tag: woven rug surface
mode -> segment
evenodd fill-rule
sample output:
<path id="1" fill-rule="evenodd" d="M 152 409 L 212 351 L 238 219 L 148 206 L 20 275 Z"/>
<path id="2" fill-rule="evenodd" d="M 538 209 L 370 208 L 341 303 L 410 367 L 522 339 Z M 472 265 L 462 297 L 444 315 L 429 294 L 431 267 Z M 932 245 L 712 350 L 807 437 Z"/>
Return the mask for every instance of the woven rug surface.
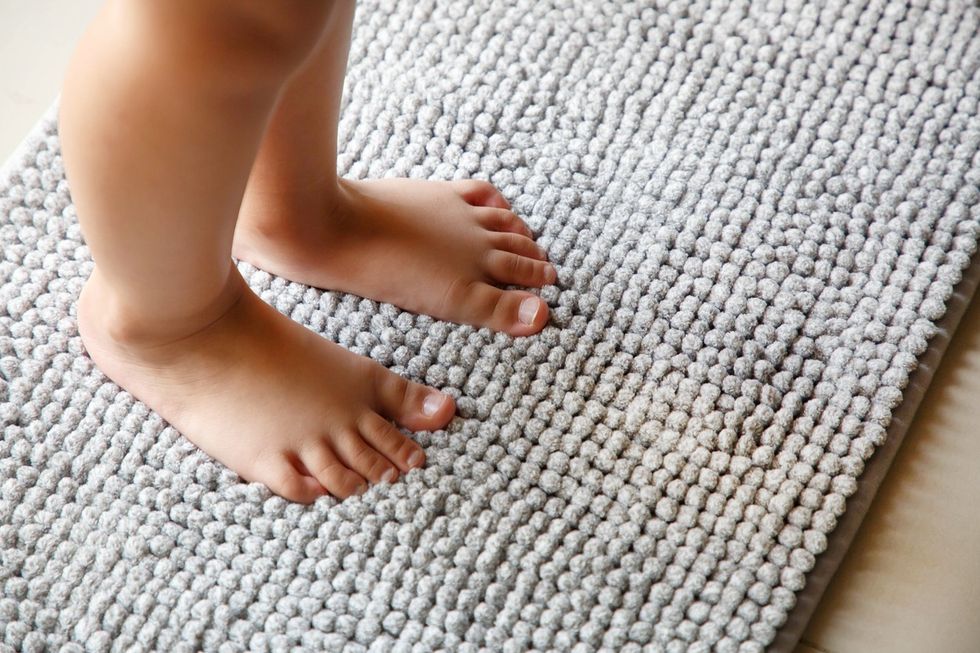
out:
<path id="1" fill-rule="evenodd" d="M 784 623 L 886 429 L 980 234 L 980 10 L 971 2 L 532 1 L 372 2 L 359 5 L 341 128 L 340 168 L 349 176 L 477 177 L 495 182 L 539 236 L 559 270 L 558 283 L 541 291 L 554 316 L 541 334 L 522 339 L 413 315 L 391 306 L 290 283 L 241 263 L 247 281 L 279 310 L 333 341 L 456 396 L 460 414 L 445 431 L 418 434 L 429 458 L 425 468 L 342 503 L 326 497 L 311 506 L 289 503 L 212 460 L 93 367 L 76 332 L 74 302 L 92 265 L 65 182 L 53 113 L 36 128 L 0 180 L 0 588 L 0 642 L 6 651 L 541 650 L 762 651 Z"/>

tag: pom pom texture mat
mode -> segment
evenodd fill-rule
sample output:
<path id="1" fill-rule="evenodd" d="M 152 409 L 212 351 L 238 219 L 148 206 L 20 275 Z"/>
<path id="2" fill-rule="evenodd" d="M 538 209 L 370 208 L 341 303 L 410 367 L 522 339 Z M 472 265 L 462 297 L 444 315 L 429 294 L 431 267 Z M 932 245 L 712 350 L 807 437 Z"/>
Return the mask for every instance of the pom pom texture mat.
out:
<path id="1" fill-rule="evenodd" d="M 246 279 L 266 301 L 314 331 L 413 379 L 432 384 L 458 397 L 459 415 L 444 431 L 417 435 L 429 457 L 425 468 L 342 503 L 327 497 L 310 506 L 289 503 L 209 458 L 92 366 L 76 332 L 74 303 L 92 265 L 65 182 L 53 112 L 39 123 L 0 179 L 0 552 L 0 647 L 23 651 L 401 651 L 460 650 L 761 651 L 774 640 L 852 495 L 974 251 L 980 222 L 980 10 L 971 2 L 532 1 L 374 2 L 358 6 L 340 133 L 340 170 L 352 177 L 484 178 L 496 184 L 530 224 L 559 270 L 559 282 L 540 291 L 554 313 L 543 333 L 523 339 L 438 321 L 352 296 L 308 288 L 241 264 Z"/>

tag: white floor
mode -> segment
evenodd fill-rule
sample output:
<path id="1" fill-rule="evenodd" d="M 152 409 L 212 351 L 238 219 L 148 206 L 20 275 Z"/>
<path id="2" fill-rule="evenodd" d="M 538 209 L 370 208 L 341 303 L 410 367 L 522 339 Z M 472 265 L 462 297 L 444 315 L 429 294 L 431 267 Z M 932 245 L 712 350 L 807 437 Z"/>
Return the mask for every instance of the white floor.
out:
<path id="1" fill-rule="evenodd" d="M 76 43 L 101 3 L 96 0 L 0 0 L 0 163 L 8 158 L 32 126 L 56 98 L 60 90 L 62 75 Z"/>
<path id="2" fill-rule="evenodd" d="M 974 302 L 953 340 L 903 446 L 853 546 L 806 633 L 797 653 L 943 650 L 948 651 L 980 651 L 980 623 L 973 617 L 980 608 L 980 524 L 975 513 L 980 501 L 980 477 L 975 473 L 980 455 L 980 432 L 975 411 L 980 391 L 980 302 Z M 0 163 L 7 158 L 57 95 L 65 67 L 79 37 L 99 6 L 96 0 L 0 0 Z M 915 588 L 904 587 L 910 582 L 922 583 Z"/>

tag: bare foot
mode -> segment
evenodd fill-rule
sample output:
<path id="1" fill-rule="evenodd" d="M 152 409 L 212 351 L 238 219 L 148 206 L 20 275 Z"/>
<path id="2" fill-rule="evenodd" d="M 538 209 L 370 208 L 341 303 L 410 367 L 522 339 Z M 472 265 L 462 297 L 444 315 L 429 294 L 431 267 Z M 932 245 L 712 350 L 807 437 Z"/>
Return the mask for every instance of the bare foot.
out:
<path id="1" fill-rule="evenodd" d="M 409 381 L 326 340 L 277 312 L 249 290 L 237 271 L 233 271 L 216 318 L 167 337 L 135 336 L 96 270 L 84 289 L 78 305 L 78 324 L 85 346 L 94 361 L 109 377 L 150 406 L 200 448 L 248 480 L 263 482 L 274 492 L 290 500 L 307 503 L 328 492 L 342 499 L 365 489 L 367 483 L 389 482 L 425 461 L 421 447 L 394 427 L 390 419 L 411 430 L 431 430 L 444 426 L 456 411 L 451 397 Z"/>
<path id="2" fill-rule="evenodd" d="M 455 182 L 396 179 L 353 181 L 340 179 L 337 191 L 313 196 L 294 193 L 247 193 L 235 234 L 234 255 L 272 273 L 313 286 L 349 292 L 450 321 L 488 327 L 520 337 L 541 331 L 549 318 L 546 302 L 527 291 L 499 289 L 494 283 L 536 287 L 555 282 L 557 274 L 525 223 L 515 215 L 501 194 L 488 182 L 468 180 Z"/>

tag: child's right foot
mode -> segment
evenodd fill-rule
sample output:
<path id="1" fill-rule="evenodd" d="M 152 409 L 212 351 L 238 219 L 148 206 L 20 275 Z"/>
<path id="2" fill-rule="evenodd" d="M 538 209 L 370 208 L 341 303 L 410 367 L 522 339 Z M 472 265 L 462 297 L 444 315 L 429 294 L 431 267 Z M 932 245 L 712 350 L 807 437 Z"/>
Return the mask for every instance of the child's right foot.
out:
<path id="1" fill-rule="evenodd" d="M 264 482 L 272 491 L 288 499 L 308 503 L 328 492 L 341 499 L 365 490 L 368 483 L 390 481 L 424 462 L 422 448 L 392 425 L 390 419 L 411 430 L 433 430 L 448 424 L 456 409 L 451 398 L 431 388 L 405 380 L 371 360 L 356 355 L 291 321 L 257 297 L 233 270 L 237 286 L 227 309 L 215 320 L 190 334 L 177 334 L 172 338 L 136 339 L 127 334 L 124 320 L 106 318 L 111 306 L 107 289 L 96 273 L 85 286 L 78 305 L 78 327 L 88 353 L 105 374 L 156 411 L 196 445 L 247 480 Z"/>

